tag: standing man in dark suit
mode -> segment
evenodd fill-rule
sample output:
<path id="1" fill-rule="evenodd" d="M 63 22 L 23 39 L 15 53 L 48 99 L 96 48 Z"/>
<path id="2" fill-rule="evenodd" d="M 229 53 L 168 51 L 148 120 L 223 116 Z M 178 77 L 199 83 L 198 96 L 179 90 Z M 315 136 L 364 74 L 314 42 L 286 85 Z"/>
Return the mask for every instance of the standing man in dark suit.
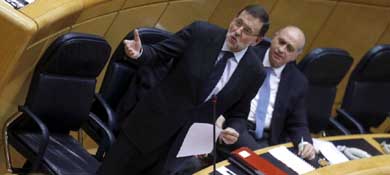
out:
<path id="1" fill-rule="evenodd" d="M 125 52 L 132 59 L 136 59 L 142 64 L 152 64 L 155 59 L 166 60 L 174 59 L 171 69 L 165 79 L 145 94 L 125 121 L 120 134 L 97 174 L 172 174 L 184 158 L 175 158 L 178 152 L 185 135 L 192 124 L 196 122 L 205 123 L 213 123 L 213 106 L 210 98 L 216 94 L 218 101 L 216 107 L 217 115 L 223 114 L 226 118 L 226 127 L 221 136 L 227 145 L 235 142 L 239 132 L 246 128 L 241 127 L 246 121 L 250 106 L 250 101 L 255 95 L 265 77 L 265 73 L 257 56 L 250 46 L 254 46 L 261 41 L 268 28 L 268 14 L 260 5 L 250 5 L 240 11 L 230 24 L 227 31 L 216 26 L 203 22 L 195 22 L 178 32 L 172 37 L 162 42 L 151 45 L 142 45 L 137 32 L 135 32 L 135 40 L 125 41 Z"/>
<path id="2" fill-rule="evenodd" d="M 246 126 L 247 130 L 240 134 L 237 143 L 230 145 L 221 145 L 230 151 L 243 146 L 247 146 L 254 150 L 273 145 L 288 142 L 287 137 L 296 146 L 300 145 L 301 148 L 298 153 L 302 158 L 311 159 L 315 158 L 315 153 L 307 122 L 307 116 L 304 99 L 308 87 L 308 83 L 305 77 L 297 68 L 295 64 L 295 60 L 302 51 L 305 43 L 305 37 L 302 31 L 298 27 L 292 26 L 287 26 L 277 32 L 272 40 L 270 48 L 260 46 L 256 47 L 260 56 L 263 65 L 267 72 L 267 76 L 263 84 L 255 98 L 251 102 L 251 106 Z"/>

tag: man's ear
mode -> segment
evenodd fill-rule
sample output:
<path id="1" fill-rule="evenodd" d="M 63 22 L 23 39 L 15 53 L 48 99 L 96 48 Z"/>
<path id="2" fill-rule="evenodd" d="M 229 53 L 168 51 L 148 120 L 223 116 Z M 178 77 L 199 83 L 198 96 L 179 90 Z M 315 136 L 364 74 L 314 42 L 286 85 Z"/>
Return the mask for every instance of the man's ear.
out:
<path id="1" fill-rule="evenodd" d="M 292 57 L 291 58 L 290 62 L 291 61 L 296 61 L 302 51 L 300 52 L 294 53 L 296 54 Z"/>
<path id="2" fill-rule="evenodd" d="M 258 35 L 254 43 L 251 44 L 251 46 L 254 46 L 260 43 L 263 39 L 263 37 L 259 36 Z"/>

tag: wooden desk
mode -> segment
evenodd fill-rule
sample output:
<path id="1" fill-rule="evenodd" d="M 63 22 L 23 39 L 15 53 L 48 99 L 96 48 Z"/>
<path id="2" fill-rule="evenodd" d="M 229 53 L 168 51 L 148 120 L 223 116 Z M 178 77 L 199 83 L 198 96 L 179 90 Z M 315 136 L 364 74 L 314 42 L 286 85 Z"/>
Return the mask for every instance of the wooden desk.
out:
<path id="1" fill-rule="evenodd" d="M 390 175 L 390 155 L 378 155 L 370 158 L 363 159 L 350 161 L 343 163 L 337 164 L 316 169 L 316 170 L 305 174 L 308 175 Z M 324 137 L 320 139 L 331 141 L 345 141 L 357 139 L 361 139 L 365 141 L 382 154 L 384 154 L 380 144 L 375 139 L 383 138 L 386 139 L 390 139 L 390 134 L 368 134 L 364 135 L 354 135 L 344 136 Z M 210 166 L 194 174 L 196 175 L 207 175 L 212 172 L 213 167 Z M 259 155 L 267 153 L 271 149 L 281 145 L 276 145 L 269 147 L 265 148 L 255 151 Z M 217 163 L 217 168 L 219 167 L 226 166 L 230 164 L 227 160 Z M 284 144 L 280 144 L 288 147 L 292 146 L 291 142 Z"/>

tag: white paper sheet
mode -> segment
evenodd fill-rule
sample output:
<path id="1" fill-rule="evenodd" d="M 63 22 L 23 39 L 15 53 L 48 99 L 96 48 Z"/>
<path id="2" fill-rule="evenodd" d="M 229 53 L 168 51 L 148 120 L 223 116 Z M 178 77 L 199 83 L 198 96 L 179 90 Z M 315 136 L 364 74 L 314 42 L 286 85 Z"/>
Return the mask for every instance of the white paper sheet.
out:
<path id="1" fill-rule="evenodd" d="M 223 175 L 238 175 L 226 167 L 222 166 L 224 167 L 220 167 L 215 170 Z"/>
<path id="2" fill-rule="evenodd" d="M 334 144 L 328 141 L 325 141 L 317 139 L 313 139 L 313 144 L 316 150 L 319 150 L 326 159 L 328 160 L 330 164 L 335 164 L 349 161 L 349 159 L 342 153 L 336 148 Z"/>
<path id="3" fill-rule="evenodd" d="M 284 146 L 282 146 L 269 150 L 269 153 L 274 157 L 299 174 L 302 174 L 315 170 L 315 168 L 293 153 Z"/>
<path id="4" fill-rule="evenodd" d="M 215 139 L 213 143 L 213 126 L 212 124 L 204 123 L 194 123 L 190 128 L 187 133 L 185 137 L 181 147 L 176 157 L 182 157 L 196 155 L 207 154 L 211 152 L 213 148 L 214 142 L 216 141 Z M 220 128 L 216 127 L 216 140 L 222 130 Z"/>

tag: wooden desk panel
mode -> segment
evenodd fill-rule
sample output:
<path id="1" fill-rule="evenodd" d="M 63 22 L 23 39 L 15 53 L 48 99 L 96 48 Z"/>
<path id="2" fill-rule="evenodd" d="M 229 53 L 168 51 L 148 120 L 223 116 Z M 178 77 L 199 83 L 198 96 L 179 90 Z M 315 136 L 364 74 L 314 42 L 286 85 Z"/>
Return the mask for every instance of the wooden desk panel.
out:
<path id="1" fill-rule="evenodd" d="M 305 174 L 308 175 L 390 175 L 390 155 L 379 155 L 370 158 L 355 160 L 329 166 L 316 169 L 316 170 Z M 343 136 L 325 137 L 320 139 L 331 141 L 351 140 L 356 139 L 363 139 L 367 142 L 373 147 L 377 149 L 380 153 L 384 153 L 379 143 L 374 139 L 383 138 L 390 138 L 390 134 L 367 134 L 365 135 L 355 135 Z M 292 144 L 290 143 L 272 146 L 254 151 L 258 154 L 262 154 L 266 153 L 271 149 L 283 145 L 291 148 Z M 194 174 L 196 175 L 208 175 L 214 167 L 210 166 Z M 230 164 L 227 160 L 217 163 L 217 168 L 219 167 L 226 166 Z"/>
<path id="2" fill-rule="evenodd" d="M 384 174 L 390 175 L 390 155 L 381 155 L 379 156 L 375 156 L 370 158 L 355 160 L 344 163 L 337 164 L 317 169 L 316 170 L 312 172 L 306 173 L 306 175 L 386 175 Z"/>

